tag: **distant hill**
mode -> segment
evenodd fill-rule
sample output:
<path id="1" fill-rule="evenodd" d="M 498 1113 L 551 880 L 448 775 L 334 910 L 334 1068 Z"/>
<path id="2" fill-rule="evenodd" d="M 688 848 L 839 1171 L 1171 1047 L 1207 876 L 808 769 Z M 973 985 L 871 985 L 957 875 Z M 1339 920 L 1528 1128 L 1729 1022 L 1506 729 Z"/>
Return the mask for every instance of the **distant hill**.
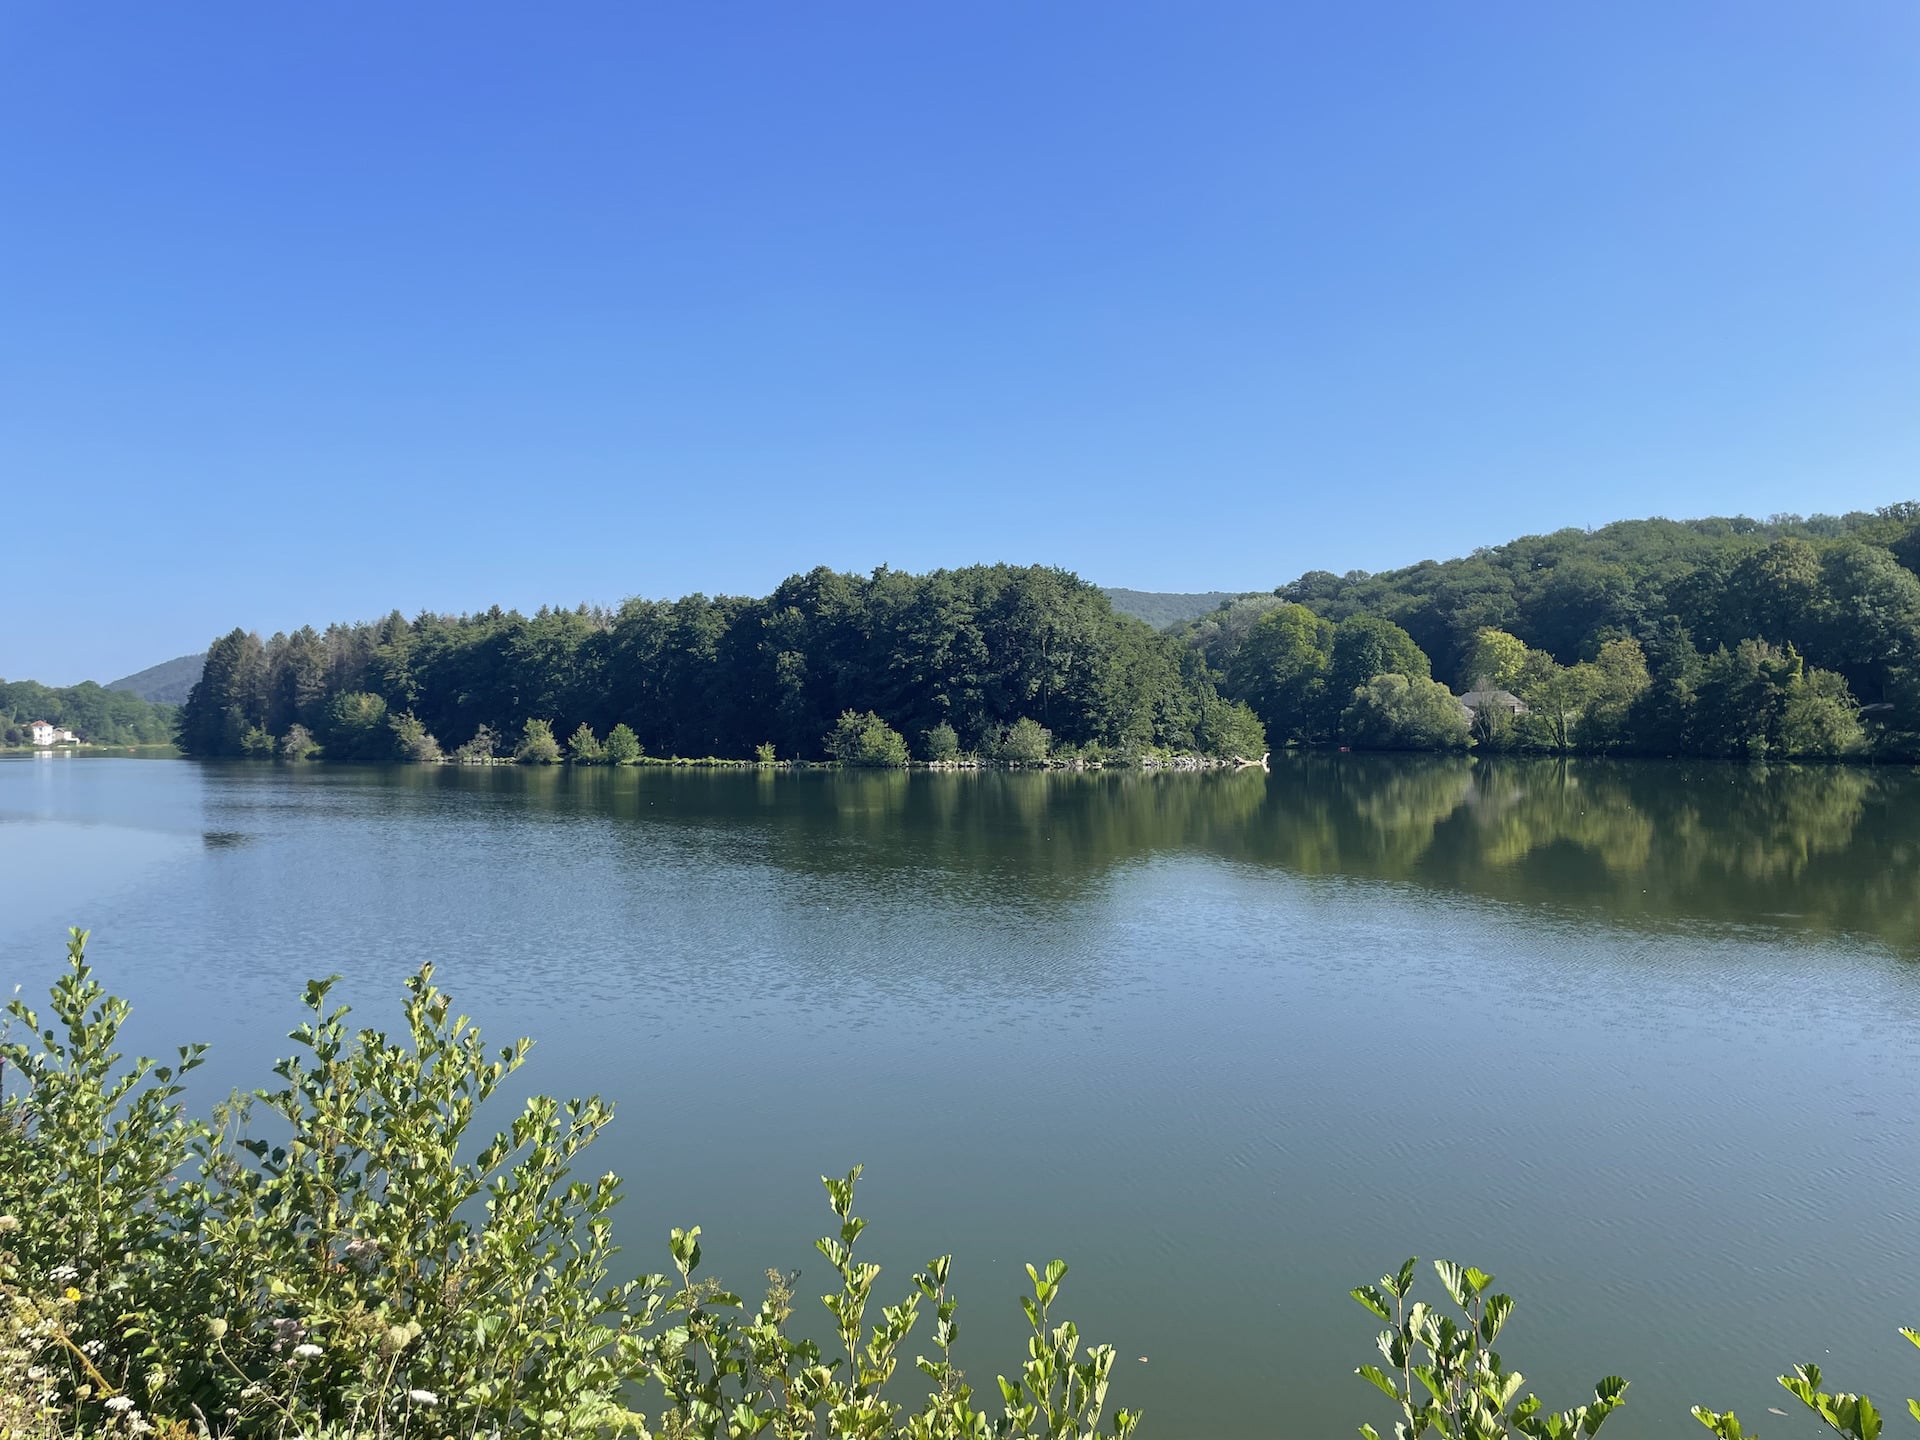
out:
<path id="1" fill-rule="evenodd" d="M 1178 593 L 1166 592 L 1148 592 L 1112 587 L 1102 587 L 1116 612 L 1138 617 L 1156 629 L 1194 619 L 1217 608 L 1220 604 L 1239 598 L 1239 592 Z"/>
<path id="2" fill-rule="evenodd" d="M 149 702 L 167 704 L 183 704 L 192 687 L 200 677 L 206 657 L 203 652 L 173 659 L 111 682 L 105 688 L 134 694 Z"/>

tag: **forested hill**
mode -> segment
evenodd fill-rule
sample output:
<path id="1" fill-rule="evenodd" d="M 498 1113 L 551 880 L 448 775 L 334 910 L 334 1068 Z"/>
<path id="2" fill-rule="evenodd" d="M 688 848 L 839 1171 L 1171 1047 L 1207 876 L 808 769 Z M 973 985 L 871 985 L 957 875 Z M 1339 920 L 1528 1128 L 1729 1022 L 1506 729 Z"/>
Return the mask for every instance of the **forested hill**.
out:
<path id="1" fill-rule="evenodd" d="M 787 758 L 816 758 L 843 712 L 876 713 L 921 753 L 932 753 L 939 726 L 964 750 L 991 749 L 1022 719 L 1046 727 L 1056 746 L 1100 753 L 1162 749 L 1259 756 L 1264 744 L 1246 707 L 1220 701 L 1202 664 L 1183 643 L 1115 610 L 1101 590 L 1060 569 L 983 566 L 916 576 L 882 568 L 868 577 L 817 570 L 790 578 L 766 598 L 690 596 L 676 601 L 630 600 L 614 612 L 584 608 L 387 619 L 260 639 L 240 628 L 215 642 L 181 716 L 181 743 L 191 754 L 303 754 L 316 741 L 330 758 L 400 758 L 522 733 L 528 721 L 544 721 L 562 738 L 583 724 L 600 737 L 625 725 L 650 755 L 749 757 L 765 743 Z"/>
<path id="2" fill-rule="evenodd" d="M 1104 586 L 1104 591 L 1116 612 L 1139 618 L 1156 630 L 1197 618 L 1241 596 L 1239 592 L 1178 593 L 1174 592 L 1150 592 Z"/>
<path id="3" fill-rule="evenodd" d="M 107 683 L 106 689 L 131 693 L 151 702 L 173 705 L 183 703 L 200 675 L 206 656 L 202 652 L 173 659 Z"/>
<path id="4" fill-rule="evenodd" d="M 31 681 L 0 681 L 0 744 L 17 747 L 31 744 L 25 728 L 38 719 L 71 730 L 88 743 L 119 746 L 140 744 L 165 745 L 173 739 L 175 712 L 171 706 L 153 704 L 133 694 L 112 690 L 91 682 L 65 687 L 50 687 Z"/>
<path id="5" fill-rule="evenodd" d="M 1266 595 L 1232 602 L 1182 629 L 1224 694 L 1250 702 L 1275 742 L 1339 740 L 1357 744 L 1432 745 L 1759 757 L 1920 754 L 1920 505 L 1910 503 L 1840 516 L 1625 521 L 1590 531 L 1566 530 L 1381 574 L 1310 572 Z M 1490 689 L 1508 692 L 1496 705 L 1476 707 L 1467 730 L 1444 694 Z M 1361 697 L 1376 676 L 1403 678 Z"/>

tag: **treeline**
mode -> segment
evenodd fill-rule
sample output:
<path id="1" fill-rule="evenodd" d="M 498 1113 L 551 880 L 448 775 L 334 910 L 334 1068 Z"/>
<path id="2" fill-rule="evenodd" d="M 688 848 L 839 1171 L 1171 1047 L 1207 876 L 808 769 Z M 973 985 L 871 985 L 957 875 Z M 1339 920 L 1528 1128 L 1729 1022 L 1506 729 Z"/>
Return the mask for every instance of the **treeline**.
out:
<path id="1" fill-rule="evenodd" d="M 1273 742 L 1411 749 L 1481 748 L 1746 758 L 1881 756 L 1920 759 L 1920 506 L 1905 504 L 1841 517 L 1621 522 L 1593 532 L 1570 530 L 1378 575 L 1311 572 L 1267 595 L 1233 601 L 1179 630 L 1221 695 L 1250 704 Z"/>
<path id="2" fill-rule="evenodd" d="M 150 703 L 133 694 L 109 690 L 91 681 L 68 687 L 50 687 L 31 681 L 0 681 L 0 742 L 12 747 L 31 743 L 26 728 L 38 719 L 72 731 L 86 742 L 107 745 L 166 744 L 174 739 L 175 707 Z"/>
<path id="3" fill-rule="evenodd" d="M 883 568 L 866 577 L 820 569 L 789 579 L 767 598 L 689 596 L 678 601 L 629 600 L 616 611 L 544 609 L 532 617 L 499 609 L 458 617 L 427 614 L 260 638 L 240 628 L 216 641 L 179 719 L 179 742 L 194 755 L 325 755 L 336 760 L 431 759 L 459 747 L 469 759 L 531 745 L 534 759 L 558 756 L 557 735 L 589 742 L 569 749 L 582 760 L 623 730 L 639 754 L 814 759 L 840 752 L 844 716 L 875 717 L 924 760 L 993 753 L 1044 730 L 1053 755 L 1122 759 L 1155 751 L 1258 758 L 1266 743 L 1248 707 L 1222 698 L 1202 658 L 1182 641 L 1115 611 L 1101 590 L 1060 569 L 999 565 L 912 575 Z"/>

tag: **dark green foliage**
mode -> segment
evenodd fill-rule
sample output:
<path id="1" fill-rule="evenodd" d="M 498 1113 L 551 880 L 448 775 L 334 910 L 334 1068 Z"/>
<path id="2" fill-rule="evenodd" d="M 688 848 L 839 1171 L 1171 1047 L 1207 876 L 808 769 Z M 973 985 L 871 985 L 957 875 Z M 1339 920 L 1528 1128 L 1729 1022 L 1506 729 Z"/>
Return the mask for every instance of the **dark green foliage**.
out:
<path id="1" fill-rule="evenodd" d="M 883 569 L 862 577 L 822 569 L 792 577 L 765 599 L 695 595 L 673 602 L 631 600 L 614 612 L 550 609 L 529 617 L 496 609 L 463 617 L 427 615 L 257 639 L 239 630 L 217 641 L 182 716 L 181 743 L 193 755 L 234 754 L 251 725 L 279 734 L 296 721 L 323 735 L 332 698 L 351 691 L 378 695 L 392 712 L 411 711 L 432 734 L 462 737 L 485 725 L 496 734 L 517 735 L 529 717 L 547 718 L 557 734 L 606 733 L 624 723 L 648 754 L 747 757 L 768 742 L 784 757 L 822 757 L 823 739 L 844 712 L 874 713 L 900 734 L 919 736 L 946 724 L 962 749 L 980 749 L 1019 717 L 1030 717 L 1068 745 L 1191 745 L 1199 697 L 1182 678 L 1182 644 L 1114 611 L 1102 592 L 1064 571 L 1042 567 L 984 566 L 915 576 Z"/>
<path id="2" fill-rule="evenodd" d="M 859 714 L 850 710 L 841 715 L 833 730 L 823 742 L 828 754 L 838 763 L 847 766 L 884 768 L 905 766 L 909 757 L 904 738 L 873 712 Z"/>
<path id="3" fill-rule="evenodd" d="M 388 718 L 386 701 L 381 696 L 361 691 L 348 691 L 333 697 L 327 708 L 324 736 L 325 752 L 329 759 L 355 761 L 378 761 L 392 758 L 394 736 Z"/>

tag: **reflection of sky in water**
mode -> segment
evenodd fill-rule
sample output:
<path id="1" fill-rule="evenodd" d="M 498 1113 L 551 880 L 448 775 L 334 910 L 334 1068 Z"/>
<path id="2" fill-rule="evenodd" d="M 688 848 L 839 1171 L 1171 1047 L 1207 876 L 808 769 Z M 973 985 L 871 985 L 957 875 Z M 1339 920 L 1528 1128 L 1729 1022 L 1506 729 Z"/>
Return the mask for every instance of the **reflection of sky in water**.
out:
<path id="1" fill-rule="evenodd" d="M 389 1022 L 396 979 L 426 959 L 494 1037 L 536 1036 L 531 1085 L 614 1097 L 621 1116 L 593 1159 L 629 1177 L 625 1235 L 636 1268 L 657 1267 L 666 1225 L 703 1223 L 716 1272 L 747 1288 L 766 1264 L 801 1264 L 817 1286 L 818 1173 L 865 1160 L 870 1243 L 896 1282 L 938 1248 L 955 1249 L 966 1364 L 984 1376 L 1015 1355 L 1017 1262 L 1062 1253 L 1074 1263 L 1064 1310 L 1134 1357 L 1115 1393 L 1168 1419 L 1163 1434 L 1333 1434 L 1372 1414 L 1351 1369 L 1370 1349 L 1371 1329 L 1344 1291 L 1415 1250 L 1486 1264 L 1520 1296 L 1512 1353 L 1560 1404 L 1608 1370 L 1636 1381 L 1619 1435 L 1672 1434 L 1692 1400 L 1764 1412 L 1778 1367 L 1831 1346 L 1853 1385 L 1905 1384 L 1895 1331 L 1920 1289 L 1909 1178 L 1920 1166 L 1920 1063 L 1913 972 L 1879 943 L 1744 913 L 1757 892 L 1800 914 L 1887 914 L 1911 876 L 1892 804 L 1823 784 L 1751 786 L 1718 800 L 1657 767 L 1569 787 L 1567 771 L 1383 765 L 1257 777 L 1057 786 L 1043 777 L 865 778 L 337 771 L 105 761 L 0 768 L 0 953 L 6 978 L 50 979 L 65 923 L 93 925 L 104 978 L 137 1002 L 132 1045 L 215 1042 L 203 1093 L 267 1077 L 307 974 L 338 969 L 363 1018 Z M 1280 1384 L 1299 1428 L 1277 1432 L 1264 1409 Z M 1811 815 L 1797 856 L 1781 816 Z"/>

